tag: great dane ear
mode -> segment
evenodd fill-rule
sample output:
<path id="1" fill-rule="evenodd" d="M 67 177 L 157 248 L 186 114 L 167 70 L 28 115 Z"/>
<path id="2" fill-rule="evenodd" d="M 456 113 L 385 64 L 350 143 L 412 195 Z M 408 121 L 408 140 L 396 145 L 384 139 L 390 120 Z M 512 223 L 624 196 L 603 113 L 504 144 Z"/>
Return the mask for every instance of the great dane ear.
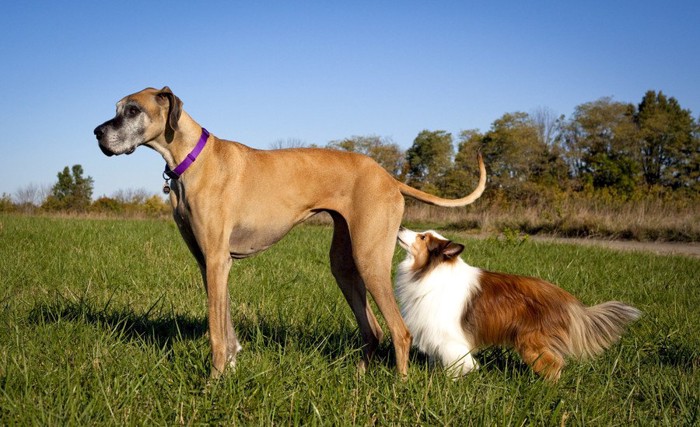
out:
<path id="1" fill-rule="evenodd" d="M 182 110 L 182 101 L 176 96 L 173 93 L 168 86 L 165 86 L 156 94 L 159 104 L 163 105 L 167 101 L 169 105 L 168 118 L 168 125 L 173 133 L 178 130 L 178 123 Z"/>

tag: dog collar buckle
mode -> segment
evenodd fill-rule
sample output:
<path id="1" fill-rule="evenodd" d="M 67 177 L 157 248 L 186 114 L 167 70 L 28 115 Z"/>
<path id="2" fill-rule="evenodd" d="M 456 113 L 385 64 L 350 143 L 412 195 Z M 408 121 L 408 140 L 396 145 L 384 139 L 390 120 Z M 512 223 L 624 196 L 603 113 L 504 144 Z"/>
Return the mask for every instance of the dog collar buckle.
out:
<path id="1" fill-rule="evenodd" d="M 163 173 L 163 177 L 166 181 L 173 180 L 177 180 L 179 177 L 179 175 L 169 168 L 167 164 L 166 163 L 165 169 Z"/>

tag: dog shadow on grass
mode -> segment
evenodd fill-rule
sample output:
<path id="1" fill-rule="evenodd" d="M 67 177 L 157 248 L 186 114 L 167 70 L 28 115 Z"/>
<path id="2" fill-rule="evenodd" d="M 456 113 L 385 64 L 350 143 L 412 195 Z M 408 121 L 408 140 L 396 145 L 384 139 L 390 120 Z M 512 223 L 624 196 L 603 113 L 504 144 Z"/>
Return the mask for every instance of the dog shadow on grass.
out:
<path id="1" fill-rule="evenodd" d="M 181 314 L 171 313 L 164 313 L 162 309 L 158 310 L 154 313 L 156 305 L 146 312 L 138 313 L 128 307 L 111 307 L 109 303 L 102 306 L 86 298 L 75 300 L 60 297 L 51 302 L 41 302 L 31 309 L 29 315 L 29 321 L 36 324 L 81 323 L 97 327 L 123 340 L 132 341 L 139 341 L 162 348 L 177 339 L 184 340 L 190 340 L 197 339 L 207 332 L 206 318 L 197 318 Z"/>
<path id="2" fill-rule="evenodd" d="M 501 347 L 494 347 L 477 351 L 473 355 L 478 364 L 478 372 L 482 373 L 487 372 L 509 373 L 509 375 L 524 376 L 531 375 L 531 370 L 513 350 Z M 446 370 L 444 367 L 424 354 L 414 350 L 411 356 L 411 363 L 429 369 Z"/>
<path id="3" fill-rule="evenodd" d="M 118 340 L 149 345 L 162 349 L 170 349 L 175 341 L 199 341 L 209 334 L 206 316 L 193 316 L 168 310 L 157 300 L 149 310 L 138 312 L 127 306 L 115 307 L 108 303 L 103 305 L 88 298 L 67 298 L 60 296 L 50 301 L 39 302 L 29 311 L 28 321 L 36 325 L 70 323 L 75 324 L 81 323 L 101 330 Z M 317 322 L 309 324 L 289 324 L 284 317 L 275 314 L 259 313 L 244 315 L 233 312 L 234 320 L 234 328 L 245 349 L 257 346 L 279 348 L 283 350 L 289 347 L 313 349 L 331 362 L 351 353 L 360 351 L 362 345 L 359 330 L 338 325 L 322 325 Z M 374 360 L 379 361 L 393 362 L 393 353 L 387 339 L 378 348 Z"/>

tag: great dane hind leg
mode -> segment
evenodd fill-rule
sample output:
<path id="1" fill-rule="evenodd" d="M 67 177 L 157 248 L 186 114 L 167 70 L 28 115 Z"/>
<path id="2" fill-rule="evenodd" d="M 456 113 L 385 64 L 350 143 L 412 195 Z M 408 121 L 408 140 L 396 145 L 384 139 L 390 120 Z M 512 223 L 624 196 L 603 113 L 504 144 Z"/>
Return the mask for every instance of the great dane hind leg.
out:
<path id="1" fill-rule="evenodd" d="M 334 221 L 334 231 L 330 254 L 330 262 L 332 273 L 346 300 L 353 311 L 363 339 L 363 358 L 358 365 L 358 370 L 363 373 L 367 368 L 379 344 L 383 338 L 383 332 L 368 302 L 365 285 L 358 271 L 353 258 L 351 241 L 346 222 L 344 218 L 338 214 L 332 213 Z"/>
<path id="2" fill-rule="evenodd" d="M 211 376 L 215 378 L 220 376 L 224 371 L 227 365 L 235 363 L 235 357 L 239 347 L 231 322 L 227 282 L 232 260 L 228 257 L 221 255 L 215 257 L 206 257 L 206 277 L 208 312 L 208 321 L 212 358 Z"/>
<path id="3" fill-rule="evenodd" d="M 391 263 L 385 264 L 376 264 L 371 268 L 366 268 L 360 267 L 360 272 L 369 291 L 385 319 L 391 335 L 396 357 L 396 365 L 398 372 L 402 375 L 406 375 L 408 371 L 408 365 L 409 353 L 412 341 L 412 337 L 405 324 L 395 299 L 392 287 L 390 271 Z M 386 274 L 382 271 L 386 269 Z"/>
<path id="4" fill-rule="evenodd" d="M 382 314 L 390 331 L 396 357 L 396 365 L 398 372 L 402 375 L 407 375 L 409 354 L 412 341 L 412 337 L 405 324 L 394 296 L 391 277 L 391 265 L 397 231 L 399 226 L 398 221 L 395 225 L 386 223 L 372 229 L 368 227 L 361 228 L 364 232 L 355 233 L 351 232 L 355 262 L 360 275 Z"/>

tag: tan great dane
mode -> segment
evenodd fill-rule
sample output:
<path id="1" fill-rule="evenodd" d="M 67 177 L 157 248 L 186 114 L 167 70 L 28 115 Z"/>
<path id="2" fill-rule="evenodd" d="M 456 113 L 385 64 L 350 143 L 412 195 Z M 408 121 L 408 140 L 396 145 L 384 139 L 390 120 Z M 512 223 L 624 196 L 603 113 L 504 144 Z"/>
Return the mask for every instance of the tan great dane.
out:
<path id="1" fill-rule="evenodd" d="M 358 366 L 364 371 L 384 335 L 365 296 L 368 290 L 385 319 L 394 345 L 397 369 L 402 374 L 406 374 L 412 338 L 403 321 L 392 291 L 391 263 L 404 207 L 404 195 L 429 204 L 451 207 L 464 206 L 476 200 L 484 191 L 486 176 L 484 164 L 479 155 L 480 179 L 477 187 L 469 196 L 453 200 L 443 199 L 420 191 L 395 180 L 380 166 L 368 157 L 354 153 L 324 149 L 290 149 L 263 151 L 210 135 L 182 109 L 182 102 L 167 86 L 160 90 L 149 88 L 124 98 L 117 103 L 116 116 L 94 130 L 101 150 L 108 156 L 132 153 L 139 145 L 146 145 L 161 154 L 166 163 L 166 172 L 172 179 L 170 197 L 179 231 L 200 266 L 207 294 L 209 335 L 212 354 L 211 376 L 219 376 L 228 365 L 234 366 L 240 346 L 232 325 L 227 284 L 232 259 L 246 258 L 266 249 L 281 239 L 292 227 L 319 212 L 328 212 L 335 222 L 330 255 L 331 270 L 358 323 L 364 342 L 363 357 Z"/>

